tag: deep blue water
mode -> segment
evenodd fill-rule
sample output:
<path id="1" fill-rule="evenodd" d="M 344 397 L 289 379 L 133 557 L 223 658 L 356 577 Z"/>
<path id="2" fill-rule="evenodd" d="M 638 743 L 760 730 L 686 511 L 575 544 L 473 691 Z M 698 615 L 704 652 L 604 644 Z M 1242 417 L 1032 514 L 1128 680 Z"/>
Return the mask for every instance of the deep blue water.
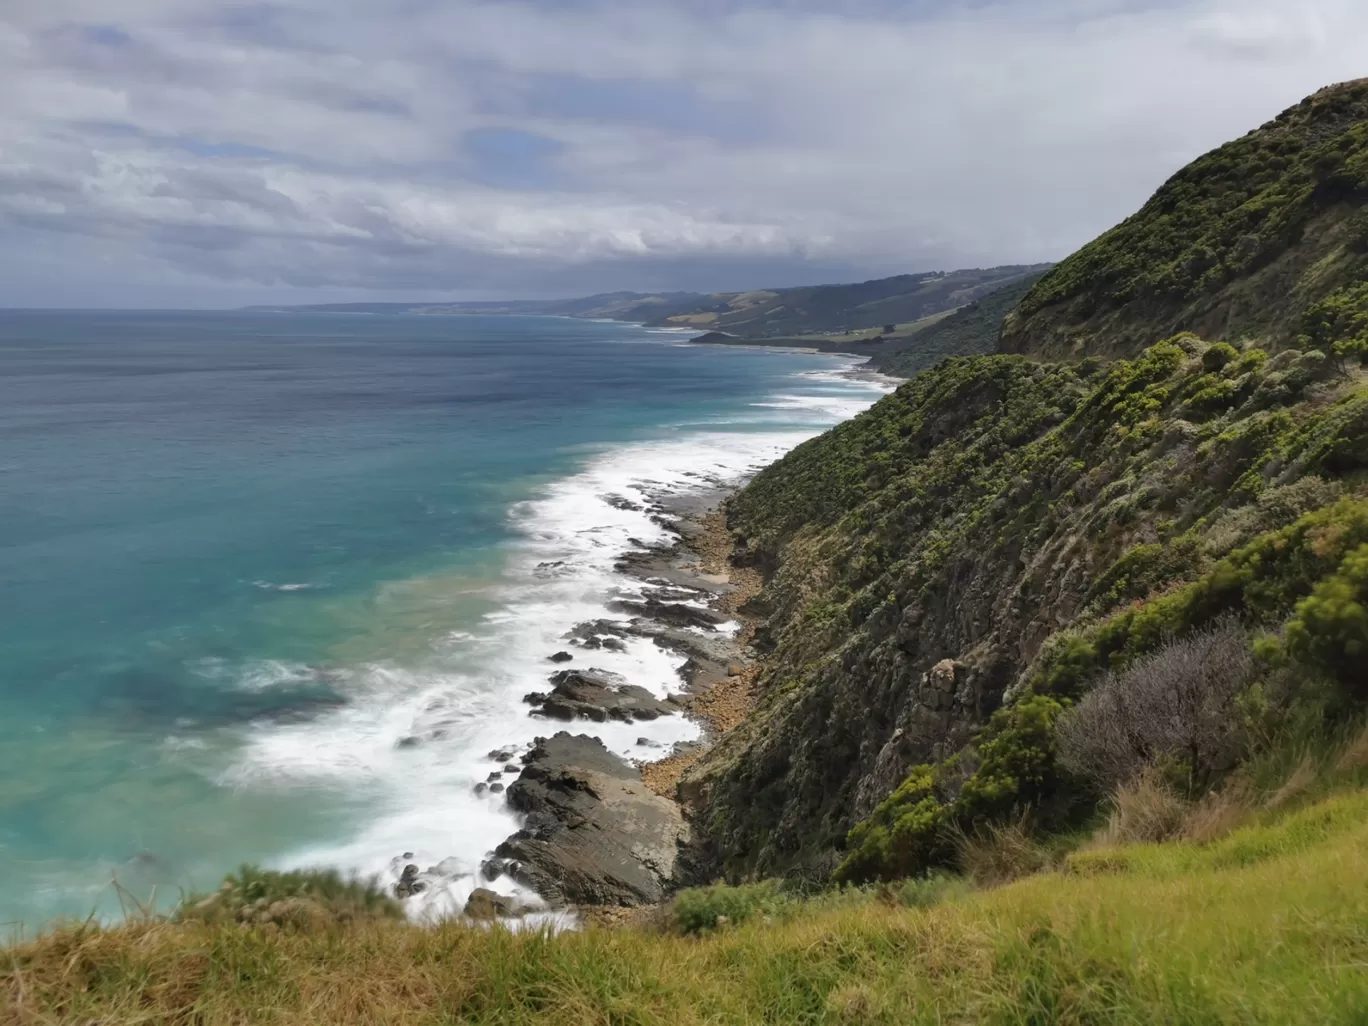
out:
<path id="1" fill-rule="evenodd" d="M 694 452 L 718 475 L 740 469 L 745 454 L 772 455 L 877 397 L 873 388 L 832 377 L 841 362 L 810 355 L 680 345 L 680 337 L 625 325 L 544 318 L 463 318 L 272 314 L 0 312 L 0 865 L 0 921 L 38 921 L 108 907 L 111 874 L 132 888 L 209 886 L 237 861 L 286 862 L 304 852 L 367 869 L 406 838 L 380 822 L 396 810 L 407 769 L 362 751 L 389 752 L 388 721 L 405 700 L 452 707 L 470 724 L 462 746 L 429 755 L 432 767 L 456 766 L 490 730 L 484 697 L 523 685 L 477 654 L 519 617 L 518 553 L 600 537 L 602 510 L 592 494 L 602 481 L 689 474 Z M 443 846 L 447 834 L 497 834 L 508 815 L 482 806 L 456 814 L 436 788 L 403 812 L 403 827 Z"/>

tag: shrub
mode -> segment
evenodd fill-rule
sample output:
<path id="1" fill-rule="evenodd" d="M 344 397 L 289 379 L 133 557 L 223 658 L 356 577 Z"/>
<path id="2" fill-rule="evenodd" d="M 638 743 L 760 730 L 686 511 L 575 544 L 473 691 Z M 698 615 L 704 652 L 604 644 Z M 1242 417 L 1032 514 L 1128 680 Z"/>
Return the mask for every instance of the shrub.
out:
<path id="1" fill-rule="evenodd" d="M 1347 685 L 1356 699 L 1368 697 L 1368 542 L 1346 555 L 1337 572 L 1318 584 L 1311 595 L 1300 602 L 1287 629 L 1287 647 L 1292 656 L 1325 668 Z"/>
<path id="2" fill-rule="evenodd" d="M 176 916 L 181 919 L 200 919 L 212 922 L 226 921 L 311 927 L 362 919 L 403 918 L 403 907 L 374 878 L 346 877 L 331 869 L 311 869 L 291 871 L 266 870 L 250 865 L 242 865 L 236 874 L 229 874 L 217 892 L 210 895 L 192 895 L 185 900 Z"/>
<path id="3" fill-rule="evenodd" d="M 1096 840 L 1107 846 L 1124 844 L 1163 842 L 1179 835 L 1190 807 L 1156 768 L 1146 767 L 1132 779 L 1118 788 L 1112 796 L 1107 824 Z"/>
<path id="4" fill-rule="evenodd" d="M 1249 634 L 1234 617 L 1223 617 L 1210 627 L 1170 643 L 1121 672 L 1106 673 L 1088 695 L 1060 718 L 1058 725 L 1059 756 L 1063 765 L 1111 790 L 1135 778 L 1145 766 L 1164 761 L 1182 766 L 1190 789 L 1203 788 L 1237 751 L 1240 731 L 1236 703 L 1256 681 L 1257 667 Z"/>
<path id="5" fill-rule="evenodd" d="M 754 884 L 733 887 L 723 884 L 700 888 L 687 889 L 678 893 L 670 906 L 671 921 L 678 931 L 685 934 L 696 934 L 727 925 L 736 925 L 754 917 L 774 914 L 793 902 L 792 898 L 782 893 L 777 882 L 770 880 Z"/>
<path id="6" fill-rule="evenodd" d="M 1214 373 L 1220 370 L 1232 361 L 1238 359 L 1239 353 L 1233 346 L 1223 342 L 1218 342 L 1208 348 L 1202 357 L 1202 366 L 1208 373 Z"/>
<path id="7" fill-rule="evenodd" d="M 1298 341 L 1301 348 L 1322 353 L 1331 360 L 1341 373 L 1346 373 L 1352 364 L 1368 362 L 1368 282 L 1339 288 L 1321 301 L 1308 308 L 1304 317 L 1303 332 Z"/>
<path id="8" fill-rule="evenodd" d="M 960 869 L 979 886 L 995 886 L 1037 873 L 1048 867 L 1050 859 L 1049 852 L 1033 839 L 1028 817 L 1024 815 L 1017 819 L 1004 823 L 985 823 L 968 833 L 961 831 L 955 839 Z"/>

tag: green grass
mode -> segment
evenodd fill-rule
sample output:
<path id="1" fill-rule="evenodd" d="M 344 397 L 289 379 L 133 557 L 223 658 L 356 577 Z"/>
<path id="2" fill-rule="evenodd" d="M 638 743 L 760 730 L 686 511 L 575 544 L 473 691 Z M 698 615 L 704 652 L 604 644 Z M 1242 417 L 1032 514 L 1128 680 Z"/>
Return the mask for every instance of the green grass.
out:
<path id="1" fill-rule="evenodd" d="M 557 937 L 449 925 L 423 929 L 380 919 L 304 930 L 158 921 L 105 930 L 90 925 L 62 928 L 8 952 L 0 964 L 0 1023 L 323 1024 L 568 1024 L 989 1023 L 1355 1023 L 1368 1017 L 1368 795 L 1356 790 L 1253 825 L 1215 843 L 1125 847 L 1109 854 L 1125 868 L 1104 873 L 1054 872 L 993 890 L 974 892 L 940 882 L 831 894 L 805 902 L 768 887 L 728 897 L 716 889 L 683 900 L 770 911 L 685 936 L 683 922 L 664 930 L 593 930 Z"/>

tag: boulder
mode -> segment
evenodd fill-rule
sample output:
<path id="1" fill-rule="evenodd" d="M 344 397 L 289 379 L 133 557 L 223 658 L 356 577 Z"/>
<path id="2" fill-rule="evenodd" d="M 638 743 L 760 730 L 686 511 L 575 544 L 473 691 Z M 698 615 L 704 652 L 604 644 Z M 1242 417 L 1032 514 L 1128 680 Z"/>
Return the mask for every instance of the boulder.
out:
<path id="1" fill-rule="evenodd" d="M 556 719 L 567 720 L 582 718 L 600 722 L 611 720 L 626 722 L 653 720 L 677 711 L 677 706 L 670 701 L 658 699 L 646 689 L 628 684 L 621 676 L 600 670 L 563 670 L 549 678 L 554 687 L 550 693 L 531 693 L 524 698 L 541 715 Z"/>
<path id="2" fill-rule="evenodd" d="M 538 738 L 519 779 L 508 789 L 509 804 L 525 817 L 523 828 L 499 846 L 495 853 L 506 872 L 554 905 L 574 904 L 629 906 L 657 903 L 665 898 L 673 886 L 679 844 L 688 841 L 688 828 L 677 806 L 646 787 L 637 769 L 611 752 L 597 738 L 560 732 L 551 738 Z"/>
<path id="3" fill-rule="evenodd" d="M 554 663 L 561 663 L 568 662 L 573 660 L 573 655 L 566 651 L 559 651 L 548 657 L 548 660 Z"/>
<path id="4" fill-rule="evenodd" d="M 675 602 L 663 602 L 649 597 L 641 601 L 620 600 L 609 603 L 607 607 L 610 611 L 634 617 L 651 620 L 670 626 L 699 628 L 709 631 L 716 630 L 718 626 L 728 620 L 727 616 L 714 610 Z"/>
<path id="5" fill-rule="evenodd" d="M 477 888 L 471 894 L 464 907 L 464 915 L 475 920 L 490 921 L 500 918 L 508 918 L 516 915 L 518 908 L 514 900 L 486 888 Z"/>

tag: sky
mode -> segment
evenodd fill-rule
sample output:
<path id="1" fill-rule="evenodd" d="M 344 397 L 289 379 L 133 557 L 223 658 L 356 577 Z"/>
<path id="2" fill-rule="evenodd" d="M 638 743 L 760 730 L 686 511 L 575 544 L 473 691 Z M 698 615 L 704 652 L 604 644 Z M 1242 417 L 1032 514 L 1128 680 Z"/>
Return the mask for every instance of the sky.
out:
<path id="1" fill-rule="evenodd" d="M 566 296 L 613 290 L 734 289 L 865 279 L 894 273 L 1057 260 L 1133 212 L 1168 176 L 1194 157 L 1265 122 L 1320 86 L 1368 75 L 1368 3 L 1356 0 L 654 0 L 278 0 L 0 0 L 0 307 L 221 307 L 252 303 Z"/>

